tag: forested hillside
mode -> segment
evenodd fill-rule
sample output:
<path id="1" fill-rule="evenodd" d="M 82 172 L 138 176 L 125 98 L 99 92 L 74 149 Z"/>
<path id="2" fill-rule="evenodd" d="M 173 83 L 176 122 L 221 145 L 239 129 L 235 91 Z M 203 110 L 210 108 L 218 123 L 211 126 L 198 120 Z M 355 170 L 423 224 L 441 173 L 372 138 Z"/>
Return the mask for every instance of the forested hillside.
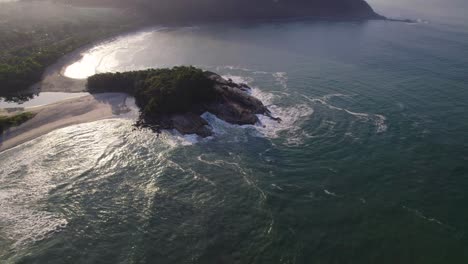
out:
<path id="1" fill-rule="evenodd" d="M 21 99 L 22 92 L 40 79 L 46 67 L 58 60 L 63 55 L 74 50 L 83 45 L 136 27 L 141 23 L 139 17 L 125 10 L 113 8 L 88 8 L 42 2 L 33 2 L 29 3 L 6 3 L 0 4 L 0 96 L 10 99 Z"/>
<path id="2" fill-rule="evenodd" d="M 136 9 L 141 12 L 151 14 L 155 20 L 168 22 L 221 20 L 266 19 L 288 18 L 295 17 L 314 17 L 344 19 L 376 19 L 380 18 L 364 0 L 252 0 L 57 0 L 77 5 L 102 6 L 115 6 Z"/>

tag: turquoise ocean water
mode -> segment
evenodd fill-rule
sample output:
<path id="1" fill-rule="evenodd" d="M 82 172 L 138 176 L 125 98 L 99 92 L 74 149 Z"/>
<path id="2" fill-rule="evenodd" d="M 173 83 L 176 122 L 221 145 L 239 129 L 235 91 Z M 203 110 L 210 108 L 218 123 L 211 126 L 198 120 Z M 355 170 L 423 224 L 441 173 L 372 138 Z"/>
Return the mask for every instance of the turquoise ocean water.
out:
<path id="1" fill-rule="evenodd" d="M 167 133 L 158 138 L 149 131 L 133 131 L 131 118 L 112 119 L 65 128 L 0 154 L 0 263 L 468 263 L 468 255 L 468 25 L 438 18 L 431 19 L 431 12 L 414 24 L 374 21 L 362 23 L 352 22 L 312 22 L 302 21 L 269 23 L 204 25 L 182 28 L 154 28 L 121 37 L 86 51 L 82 60 L 72 64 L 64 71 L 69 77 L 82 78 L 96 72 L 129 70 L 191 64 L 249 84 L 253 91 L 284 122 L 277 124 L 261 117 L 262 125 L 241 127 L 226 124 L 208 114 L 204 115 L 216 131 L 215 138 L 204 139 Z"/>

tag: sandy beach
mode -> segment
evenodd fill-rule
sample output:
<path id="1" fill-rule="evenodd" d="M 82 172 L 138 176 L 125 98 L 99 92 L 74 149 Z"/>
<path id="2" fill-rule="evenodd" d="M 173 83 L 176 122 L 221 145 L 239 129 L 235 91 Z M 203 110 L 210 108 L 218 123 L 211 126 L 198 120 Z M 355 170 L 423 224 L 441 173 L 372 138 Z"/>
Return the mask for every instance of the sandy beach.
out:
<path id="1" fill-rule="evenodd" d="M 35 112 L 36 116 L 18 127 L 12 128 L 0 136 L 0 152 L 9 149 L 46 134 L 54 130 L 72 125 L 100 120 L 114 117 L 130 111 L 126 103 L 127 95 L 120 93 L 107 93 L 103 94 L 99 94 L 70 99 L 44 106 L 23 109 L 26 111 Z"/>
<path id="2" fill-rule="evenodd" d="M 95 43 L 83 47 L 66 55 L 60 59 L 55 63 L 47 68 L 43 74 L 41 82 L 40 82 L 33 86 L 33 89 L 43 92 L 66 92 L 71 93 L 84 92 L 86 89 L 86 79 L 72 79 L 64 76 L 63 73 L 65 67 L 70 64 L 81 59 L 82 57 L 82 53 L 97 44 Z M 103 41 L 96 43 L 105 43 Z"/>
<path id="3" fill-rule="evenodd" d="M 46 134 L 54 130 L 72 125 L 100 120 L 114 117 L 126 112 L 130 111 L 126 104 L 127 95 L 118 93 L 106 93 L 91 95 L 69 99 L 46 105 L 37 107 L 26 108 L 22 107 L 6 109 L 0 108 L 0 115 L 6 116 L 16 114 L 25 111 L 36 113 L 35 117 L 21 125 L 10 129 L 0 136 L 0 152 L 14 147 Z M 100 44 L 111 41 L 117 37 L 117 36 L 106 39 L 98 41 L 85 46 L 66 55 L 52 65 L 47 68 L 42 77 L 42 81 L 33 86 L 32 89 L 42 92 L 54 92 L 77 93 L 86 92 L 86 79 L 73 79 L 63 76 L 64 67 L 82 58 L 82 52 Z"/>
<path id="4" fill-rule="evenodd" d="M 67 54 L 46 69 L 42 76 L 42 80 L 32 87 L 35 90 L 43 92 L 62 92 L 73 93 L 84 92 L 86 89 L 86 79 L 74 79 L 64 76 L 64 71 L 67 66 L 82 59 L 85 52 L 95 47 L 117 40 L 126 36 L 135 34 L 139 32 L 145 32 L 149 30 L 154 30 L 154 26 L 149 26 L 137 30 L 133 30 L 103 39 L 88 44 Z"/>

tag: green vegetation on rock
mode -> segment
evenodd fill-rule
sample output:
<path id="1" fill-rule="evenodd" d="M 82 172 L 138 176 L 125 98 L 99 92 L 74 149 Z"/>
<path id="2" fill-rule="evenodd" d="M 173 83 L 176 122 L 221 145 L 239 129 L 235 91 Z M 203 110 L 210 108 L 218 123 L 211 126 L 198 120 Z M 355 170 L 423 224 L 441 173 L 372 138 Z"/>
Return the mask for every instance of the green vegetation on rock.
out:
<path id="1" fill-rule="evenodd" d="M 154 69 L 121 73 L 107 73 L 94 75 L 88 78 L 87 87 L 88 91 L 92 93 L 107 92 L 123 92 L 134 96 L 136 100 L 136 104 L 140 107 L 143 118 L 158 118 L 164 115 L 183 113 L 190 110 L 196 105 L 211 101 L 217 98 L 217 93 L 214 88 L 214 81 L 208 77 L 206 73 L 201 70 L 194 67 L 181 66 L 170 69 Z"/>
<path id="2" fill-rule="evenodd" d="M 23 113 L 22 113 L 10 116 L 0 116 L 0 134 L 1 134 L 8 129 L 12 127 L 18 126 L 27 121 L 35 116 L 35 114 L 30 112 L 25 112 Z"/>
<path id="3" fill-rule="evenodd" d="M 262 102 L 248 93 L 249 87 L 245 84 L 238 84 L 226 79 L 215 73 L 206 71 L 190 66 L 181 66 L 170 69 L 153 69 L 121 73 L 105 73 L 92 76 L 88 78 L 87 89 L 90 93 L 121 92 L 134 96 L 137 104 L 140 109 L 140 118 L 135 125 L 139 127 L 148 127 L 159 133 L 162 129 L 175 129 L 183 134 L 196 134 L 203 137 L 212 136 L 212 132 L 208 127 L 207 121 L 202 118 L 202 114 L 208 112 L 229 123 L 241 125 L 253 125 L 259 122 L 258 115 L 265 115 L 279 122 L 279 118 L 272 117 L 270 111 L 264 106 Z"/>

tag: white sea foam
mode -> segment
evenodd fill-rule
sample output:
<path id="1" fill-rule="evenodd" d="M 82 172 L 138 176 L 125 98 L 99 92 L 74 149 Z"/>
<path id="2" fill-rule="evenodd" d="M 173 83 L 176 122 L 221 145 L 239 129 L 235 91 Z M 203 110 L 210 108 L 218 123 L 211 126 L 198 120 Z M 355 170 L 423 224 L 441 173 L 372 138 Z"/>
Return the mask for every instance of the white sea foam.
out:
<path id="1" fill-rule="evenodd" d="M 247 77 L 235 75 L 226 74 L 226 75 L 221 76 L 225 79 L 230 79 L 234 82 L 237 83 L 241 83 L 248 84 L 252 82 L 253 82 L 254 79 L 250 77 Z"/>
<path id="2" fill-rule="evenodd" d="M 240 66 L 230 65 L 226 65 L 224 66 L 217 66 L 216 69 L 217 71 L 224 70 L 228 70 L 239 71 L 250 72 L 254 72 L 254 70 L 244 67 Z"/>
<path id="3" fill-rule="evenodd" d="M 32 153 L 26 152 L 20 157 L 13 153 L 10 157 L 2 161 L 4 166 L 0 172 L 0 185 L 3 186 L 0 192 L 0 225 L 3 236 L 12 241 L 14 247 L 20 247 L 26 244 L 41 240 L 56 232 L 60 231 L 66 227 L 68 222 L 61 214 L 39 209 L 37 205 L 48 193 L 55 185 L 48 172 L 38 167 L 39 160 L 44 158 L 43 153 Z"/>
<path id="4" fill-rule="evenodd" d="M 288 77 L 286 72 L 277 72 L 272 74 L 274 78 L 275 78 L 277 82 L 281 84 L 281 86 L 285 89 L 289 88 L 288 87 L 287 82 L 288 84 Z"/>
<path id="5" fill-rule="evenodd" d="M 454 228 L 450 226 L 445 224 L 439 220 L 438 219 L 425 216 L 423 213 L 416 209 L 410 208 L 406 206 L 402 206 L 404 209 L 414 214 L 418 217 L 424 220 L 435 223 L 442 226 L 446 227 L 450 229 L 454 229 Z"/>
<path id="6" fill-rule="evenodd" d="M 302 143 L 304 139 L 310 137 L 302 128 L 303 121 L 314 113 L 314 110 L 309 106 L 305 104 L 301 104 L 293 107 L 281 107 L 274 105 L 270 105 L 269 108 L 273 116 L 281 118 L 281 122 L 278 122 L 268 117 L 261 115 L 258 116 L 261 124 L 255 127 L 260 135 L 270 138 L 279 138 L 284 135 L 288 145 L 298 145 Z"/>
<path id="7" fill-rule="evenodd" d="M 194 145 L 200 141 L 200 137 L 199 136 L 195 134 L 183 135 L 176 130 L 174 128 L 173 130 L 166 131 L 168 130 L 161 131 L 163 132 L 159 135 L 159 140 L 163 141 L 166 144 L 171 147 L 186 146 Z"/>
<path id="8" fill-rule="evenodd" d="M 375 115 L 376 119 L 375 118 L 375 123 L 377 127 L 377 133 L 383 133 L 383 132 L 387 131 L 388 127 L 386 123 L 386 117 L 382 115 Z"/>
<path id="9" fill-rule="evenodd" d="M 226 66 L 216 67 L 216 70 L 222 70 L 241 71 L 249 73 L 256 75 L 271 75 L 279 85 L 285 89 L 288 89 L 288 76 L 286 72 L 274 72 L 260 71 L 238 66 L 228 66 L 230 65 Z M 244 83 L 248 83 L 254 79 L 249 77 L 233 76 L 229 74 L 222 77 L 226 77 L 230 78 L 235 81 L 236 79 L 239 80 Z M 227 77 L 230 76 L 232 77 Z"/>
<path id="10" fill-rule="evenodd" d="M 251 91 L 251 95 L 260 100 L 263 104 L 267 106 L 273 104 L 277 98 L 278 100 L 280 96 L 277 94 L 266 92 L 261 90 L 261 89 L 253 87 Z"/>
<path id="11" fill-rule="evenodd" d="M 270 92 L 266 92 L 256 87 L 252 87 L 249 93 L 266 105 L 271 112 L 272 116 L 281 118 L 281 123 L 263 115 L 258 115 L 260 123 L 254 126 L 248 125 L 240 127 L 247 128 L 252 128 L 257 132 L 253 135 L 276 139 L 284 134 L 286 137 L 286 143 L 290 145 L 297 145 L 303 142 L 304 138 L 309 137 L 302 129 L 302 122 L 314 112 L 312 107 L 306 104 L 300 104 L 293 106 L 280 106 L 274 103 L 280 101 L 282 97 L 290 95 L 283 92 L 278 93 Z M 227 123 L 219 119 L 215 116 L 209 113 L 205 113 L 202 117 L 209 123 L 216 135 L 220 135 L 224 134 L 238 126 Z M 222 76 L 227 79 L 231 79 L 235 82 L 249 84 L 255 80 L 251 77 L 247 77 L 227 74 Z M 271 74 L 286 85 L 287 79 L 287 75 L 283 72 Z M 225 66 L 231 68 L 235 68 L 232 66 Z"/>
<path id="12" fill-rule="evenodd" d="M 269 72 L 263 71 L 254 71 L 251 73 L 258 74 L 271 74 Z"/>
<path id="13" fill-rule="evenodd" d="M 219 136 L 225 134 L 232 129 L 239 128 L 240 128 L 240 126 L 234 125 L 226 122 L 220 119 L 216 116 L 208 112 L 205 112 L 201 117 L 206 120 L 209 124 L 214 134 Z"/>
<path id="14" fill-rule="evenodd" d="M 352 116 L 358 119 L 365 121 L 369 121 L 373 122 L 376 129 L 376 133 L 383 133 L 388 129 L 388 125 L 386 123 L 386 117 L 382 115 L 378 114 L 362 113 L 358 112 L 354 112 L 350 110 L 332 105 L 328 100 L 334 97 L 345 97 L 348 95 L 338 94 L 331 94 L 318 98 L 312 98 L 302 95 L 303 97 L 312 102 L 321 104 L 331 109 L 339 111 L 343 111 Z"/>
<path id="15" fill-rule="evenodd" d="M 280 191 L 284 191 L 284 189 L 276 184 L 271 184 L 272 187 Z"/>
<path id="16" fill-rule="evenodd" d="M 330 196 L 337 197 L 339 196 L 335 193 L 333 192 L 331 192 L 325 189 L 324 192 L 326 194 Z"/>
<path id="17" fill-rule="evenodd" d="M 238 171 L 240 175 L 243 179 L 245 183 L 254 188 L 258 191 L 262 198 L 263 203 L 266 199 L 266 195 L 264 191 L 256 184 L 254 180 L 252 180 L 250 174 L 249 174 L 247 169 L 246 169 L 237 162 L 228 161 L 223 159 L 224 160 L 208 160 L 204 158 L 204 154 L 197 156 L 198 160 L 203 163 L 213 166 L 215 166 L 224 168 L 231 167 Z"/>
<path id="18" fill-rule="evenodd" d="M 312 115 L 314 111 L 310 106 L 303 104 L 291 107 L 282 107 L 272 104 L 268 106 L 272 116 L 281 118 L 281 123 L 268 117 L 263 115 L 258 115 L 259 124 L 253 125 L 247 125 L 241 126 L 230 124 L 218 118 L 214 115 L 208 112 L 203 114 L 202 117 L 209 123 L 215 135 L 222 135 L 234 130 L 243 128 L 246 129 L 252 129 L 256 132 L 252 135 L 266 137 L 272 139 L 280 138 L 284 133 L 287 145 L 297 145 L 303 142 L 304 138 L 309 137 L 303 130 L 301 125 L 305 119 Z M 257 89 L 254 89 L 256 95 L 257 94 L 261 93 L 260 99 L 267 105 L 272 102 L 275 97 L 273 94 L 261 92 Z"/>
<path id="19" fill-rule="evenodd" d="M 20 247 L 26 244 L 40 241 L 46 238 L 56 232 L 59 232 L 65 228 L 68 224 L 67 220 L 56 214 L 44 211 L 39 211 L 34 209 L 30 209 L 24 206 L 12 206 L 11 205 L 6 206 L 2 203 L 0 203 L 2 209 L 0 213 L 1 222 L 3 227 L 2 228 L 8 239 L 15 241 L 13 245 L 15 247 Z"/>

